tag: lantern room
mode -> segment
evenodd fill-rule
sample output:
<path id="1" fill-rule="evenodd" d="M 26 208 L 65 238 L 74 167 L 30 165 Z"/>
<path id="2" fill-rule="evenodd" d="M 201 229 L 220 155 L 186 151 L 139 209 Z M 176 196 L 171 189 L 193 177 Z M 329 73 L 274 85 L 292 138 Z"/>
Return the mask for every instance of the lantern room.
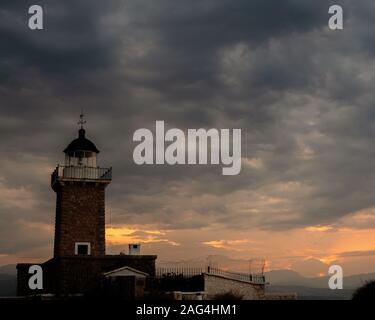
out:
<path id="1" fill-rule="evenodd" d="M 97 167 L 97 155 L 99 152 L 94 143 L 89 140 L 85 137 L 85 131 L 82 127 L 79 131 L 79 137 L 71 142 L 68 146 L 64 151 L 65 155 L 65 167 L 72 167 L 81 166 L 94 168 Z"/>

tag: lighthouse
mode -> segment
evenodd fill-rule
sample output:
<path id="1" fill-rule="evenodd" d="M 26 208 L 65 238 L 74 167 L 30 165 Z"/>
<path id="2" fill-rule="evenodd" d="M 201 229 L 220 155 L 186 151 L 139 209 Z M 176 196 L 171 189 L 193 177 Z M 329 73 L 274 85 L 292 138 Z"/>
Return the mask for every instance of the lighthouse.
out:
<path id="1" fill-rule="evenodd" d="M 56 194 L 56 209 L 55 230 L 54 257 L 59 257 L 79 255 L 101 256 L 105 256 L 105 189 L 110 184 L 112 176 L 112 169 L 99 167 L 97 159 L 99 152 L 95 144 L 86 137 L 86 132 L 83 126 L 83 115 L 81 115 L 80 123 L 81 127 L 78 132 L 78 138 L 74 139 L 64 150 L 65 156 L 65 161 L 63 165 L 58 165 L 52 175 L 51 185 Z"/>
<path id="2" fill-rule="evenodd" d="M 69 143 L 63 151 L 65 156 L 63 163 L 58 165 L 51 175 L 51 186 L 56 195 L 54 255 L 50 260 L 39 264 L 21 263 L 17 264 L 17 295 L 22 296 L 41 294 L 63 295 L 88 294 L 92 292 L 107 292 L 117 291 L 112 286 L 112 279 L 127 279 L 122 285 L 121 292 L 125 292 L 131 298 L 143 291 L 145 287 L 145 277 L 155 276 L 155 265 L 156 255 L 141 255 L 139 250 L 132 250 L 128 255 L 120 254 L 106 254 L 105 229 L 105 199 L 106 189 L 112 180 L 112 167 L 100 167 L 98 156 L 100 152 L 94 142 L 90 140 L 84 126 L 83 114 L 81 114 L 79 124 L 78 136 Z M 35 290 L 29 287 L 30 267 L 40 266 L 43 277 L 43 288 Z"/>

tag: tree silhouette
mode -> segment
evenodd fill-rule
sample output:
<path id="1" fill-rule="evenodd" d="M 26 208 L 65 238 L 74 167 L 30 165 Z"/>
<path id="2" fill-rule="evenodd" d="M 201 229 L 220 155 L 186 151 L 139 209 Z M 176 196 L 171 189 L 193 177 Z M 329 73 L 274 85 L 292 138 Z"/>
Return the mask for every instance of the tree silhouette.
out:
<path id="1" fill-rule="evenodd" d="M 357 289 L 353 295 L 352 300 L 358 301 L 362 301 L 369 300 L 375 301 L 375 281 L 370 281 L 372 282 L 368 282 L 364 285 L 358 289 Z"/>

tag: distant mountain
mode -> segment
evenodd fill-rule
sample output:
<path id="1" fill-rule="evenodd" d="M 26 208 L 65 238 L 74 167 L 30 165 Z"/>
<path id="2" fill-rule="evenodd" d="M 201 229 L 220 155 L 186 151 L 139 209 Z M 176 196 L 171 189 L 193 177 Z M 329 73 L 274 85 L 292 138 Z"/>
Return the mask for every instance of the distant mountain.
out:
<path id="1" fill-rule="evenodd" d="M 0 296 L 15 296 L 16 294 L 16 287 L 17 283 L 16 274 L 17 273 L 16 269 L 16 265 L 3 265 L 5 266 L 0 266 Z"/>
<path id="2" fill-rule="evenodd" d="M 280 286 L 285 285 L 290 285 L 303 286 L 308 285 L 308 279 L 302 276 L 298 273 L 294 271 L 290 270 L 272 270 L 274 271 L 266 272 L 265 274 L 267 282 L 271 284 L 272 285 L 276 285 Z"/>
<path id="3" fill-rule="evenodd" d="M 6 265 L 0 266 L 0 274 L 16 275 L 17 274 L 16 265 L 14 264 L 10 264 Z"/>
<path id="4" fill-rule="evenodd" d="M 329 277 L 327 276 L 323 277 L 309 278 L 301 276 L 300 274 L 294 271 L 290 270 L 275 270 L 266 273 L 266 278 L 270 285 L 275 286 L 299 286 L 313 288 L 318 288 L 327 289 L 328 285 Z M 344 288 L 352 290 L 357 288 L 369 281 L 375 280 L 375 273 L 368 274 L 355 275 L 344 277 Z"/>
<path id="5" fill-rule="evenodd" d="M 371 281 L 375 281 L 375 273 L 370 273 L 368 274 L 364 274 L 354 275 L 346 277 L 344 277 L 344 287 L 349 289 L 350 288 L 355 289 L 359 287 L 360 287 L 366 283 Z M 326 277 L 324 282 L 328 282 L 328 277 Z"/>
<path id="6" fill-rule="evenodd" d="M 4 274 L 0 274 L 0 296 L 15 296 L 16 294 L 16 290 L 17 280 L 15 275 Z"/>
<path id="7" fill-rule="evenodd" d="M 276 270 L 265 273 L 266 279 L 269 284 L 266 288 L 266 293 L 296 293 L 299 300 L 347 300 L 351 298 L 355 290 L 367 282 L 375 280 L 375 273 L 355 275 L 344 277 L 343 283 L 344 285 L 344 290 L 332 290 L 328 288 L 329 276 L 323 277 L 309 278 L 301 276 L 299 273 L 291 270 Z"/>

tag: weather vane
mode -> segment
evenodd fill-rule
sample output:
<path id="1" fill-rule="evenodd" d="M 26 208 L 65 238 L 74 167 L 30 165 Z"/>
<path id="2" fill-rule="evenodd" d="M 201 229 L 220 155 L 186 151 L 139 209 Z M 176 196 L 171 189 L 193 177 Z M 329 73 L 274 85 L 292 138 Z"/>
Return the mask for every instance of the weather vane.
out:
<path id="1" fill-rule="evenodd" d="M 87 123 L 86 122 L 84 119 L 84 114 L 82 109 L 81 112 L 81 113 L 79 117 L 80 117 L 80 121 L 79 119 L 78 124 L 79 125 L 81 126 L 81 129 L 83 129 L 83 125 Z"/>

